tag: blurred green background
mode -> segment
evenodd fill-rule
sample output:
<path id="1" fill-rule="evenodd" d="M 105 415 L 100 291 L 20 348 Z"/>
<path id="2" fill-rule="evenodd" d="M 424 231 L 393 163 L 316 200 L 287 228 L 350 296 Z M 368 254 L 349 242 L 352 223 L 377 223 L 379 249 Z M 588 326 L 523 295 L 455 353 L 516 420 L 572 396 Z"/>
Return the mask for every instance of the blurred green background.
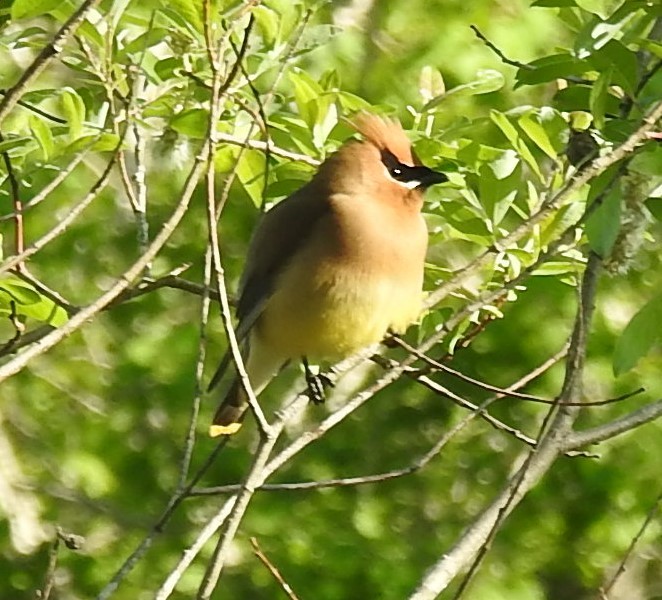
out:
<path id="1" fill-rule="evenodd" d="M 200 297 L 181 290 L 163 288 L 108 310 L 0 386 L 0 598 L 33 599 L 44 578 L 55 525 L 86 538 L 81 551 L 59 551 L 53 598 L 94 598 L 152 526 L 176 487 L 196 388 L 195 372 L 200 338 Z M 365 105 L 398 116 L 410 130 L 426 163 L 451 163 L 471 181 L 470 168 L 441 148 L 460 138 L 504 150 L 509 144 L 489 119 L 490 112 L 552 105 L 558 87 L 554 81 L 514 88 L 518 68 L 505 64 L 469 28 L 473 24 L 510 59 L 525 63 L 574 47 L 584 19 L 610 16 L 623 2 L 586 0 L 566 9 L 537 7 L 526 1 L 358 0 L 317 5 L 277 0 L 263 3 L 246 62 L 258 92 L 266 96 L 281 62 L 285 71 L 266 110 L 279 147 L 321 158 L 351 133 L 345 123 L 334 123 L 318 144 L 298 96 L 308 79 L 347 95 L 332 99 L 342 117 Z M 249 539 L 253 535 L 302 599 L 405 598 L 426 570 L 451 545 L 511 473 L 522 443 L 476 419 L 421 472 L 379 484 L 312 491 L 257 493 L 242 525 L 217 598 L 282 598 L 276 582 L 252 554 Z M 501 529 L 466 597 L 483 600 L 594 599 L 660 494 L 660 424 L 652 423 L 596 448 L 599 458 L 562 458 Z M 92 18 L 99 33 L 84 31 L 45 72 L 25 99 L 54 114 L 67 115 L 60 90 L 70 88 L 84 101 L 85 124 L 106 124 L 106 91 L 89 56 L 110 61 L 116 93 L 127 93 L 126 68 L 131 63 L 143 65 L 149 85 L 138 103 L 147 152 L 148 224 L 153 235 L 171 213 L 202 136 L 195 130 L 208 93 L 181 70 L 197 72 L 206 59 L 195 26 L 200 4 L 179 0 L 175 2 L 103 2 Z M 405 379 L 391 386 L 281 470 L 274 481 L 298 481 L 370 474 L 407 466 L 465 414 L 460 408 Z M 570 332 L 577 300 L 572 269 L 555 275 L 531 277 L 501 309 L 504 313 L 452 359 L 452 367 L 498 386 L 507 386 L 560 350 Z M 67 232 L 45 247 L 29 263 L 30 272 L 77 307 L 91 302 L 140 256 L 136 221 L 117 175 Z M 602 277 L 585 381 L 587 399 L 600 400 L 645 386 L 642 398 L 583 411 L 580 427 L 598 425 L 662 395 L 660 347 L 619 378 L 612 373 L 613 346 L 630 318 L 660 287 L 659 221 L 653 221 L 633 267 L 625 276 Z M 188 498 L 113 597 L 120 599 L 149 599 L 220 502 L 218 498 Z M 5 138 L 30 138 L 13 155 L 25 203 L 71 159 L 83 134 L 49 122 L 53 147 L 48 155 L 29 111 L 18 107 L 3 125 Z M 0 1 L 0 87 L 9 88 L 73 7 L 72 3 L 44 6 L 33 13 Z M 251 186 L 249 169 L 234 184 L 219 225 L 229 285 L 235 288 L 264 185 Z M 201 185 L 184 220 L 151 267 L 154 277 L 190 263 L 183 277 L 201 283 L 207 242 L 204 189 Z M 96 147 L 53 194 L 24 217 L 28 244 L 49 230 L 95 182 L 109 158 L 109 148 Z M 662 598 L 660 523 L 655 518 L 639 544 L 616 599 Z M 450 241 L 443 228 L 431 237 L 429 289 L 485 246 L 458 235 Z M 234 483 L 242 478 L 256 439 L 253 424 L 244 427 L 204 477 L 201 486 Z M 421 78 L 442 76 L 446 91 L 477 79 L 489 68 L 506 78 L 493 92 L 450 96 L 429 123 L 421 108 L 428 100 Z M 313 167 L 273 158 L 267 200 L 277 199 L 309 177 Z M 507 398 L 493 406 L 495 417 L 534 435 L 544 410 L 538 406 Z M 217 399 L 204 397 L 193 456 L 194 471 L 215 445 L 204 434 Z M 463 201 L 458 186 L 434 193 L 430 219 L 432 229 Z M 212 305 L 205 381 L 226 347 L 216 304 Z M 193 597 L 212 549 L 208 546 L 182 579 L 173 598 Z M 325 407 L 308 407 L 306 421 L 289 427 L 290 439 L 322 418 L 358 380 L 343 385 Z M 250 119 L 229 97 L 221 123 L 226 134 L 243 135 Z M 563 378 L 563 365 L 557 365 L 526 389 L 553 398 Z M 129 44 L 145 33 L 157 8 L 165 43 Z M 265 392 L 265 402 L 302 383 L 294 368 Z M 214 3 L 239 44 L 243 27 L 236 26 L 236 2 Z M 488 394 L 443 375 L 437 380 L 476 403 Z M 295 55 L 283 61 L 307 9 L 312 13 Z M 231 169 L 238 149 L 228 144 L 216 159 L 220 171 Z M 0 206 L 5 215 L 13 210 L 3 164 Z M 5 257 L 12 254 L 13 221 L 1 222 Z M 531 174 L 520 164 L 516 184 L 522 206 Z M 8 319 L 0 323 L 3 343 L 14 334 Z M 652 79 L 649 96 L 659 98 L 660 77 Z M 427 124 L 435 131 L 435 146 L 425 145 Z M 445 311 L 464 305 L 457 297 L 444 302 Z M 236 95 L 251 103 L 251 92 L 244 84 Z M 263 153 L 251 150 L 255 165 L 263 165 Z M 490 277 L 476 280 L 476 289 L 487 289 Z M 550 164 L 538 149 L 535 156 L 547 170 Z M 511 214 L 500 226 L 509 229 L 517 219 Z M 438 312 L 427 321 L 430 327 L 447 312 Z M 154 51 L 141 63 L 140 54 L 146 46 Z M 107 25 L 116 17 L 114 36 Z"/>

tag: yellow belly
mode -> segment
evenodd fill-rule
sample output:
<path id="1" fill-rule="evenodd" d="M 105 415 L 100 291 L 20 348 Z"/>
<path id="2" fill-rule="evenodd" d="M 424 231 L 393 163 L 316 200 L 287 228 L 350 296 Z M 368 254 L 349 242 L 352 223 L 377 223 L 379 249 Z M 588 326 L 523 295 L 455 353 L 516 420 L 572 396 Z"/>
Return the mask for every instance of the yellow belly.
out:
<path id="1" fill-rule="evenodd" d="M 422 276 L 407 277 L 406 281 L 368 273 L 357 272 L 354 268 L 351 273 L 335 272 L 332 277 L 321 278 L 309 273 L 293 272 L 285 273 L 279 282 L 276 293 L 271 297 L 257 324 L 256 332 L 262 342 L 286 359 L 308 356 L 312 359 L 338 360 L 381 340 L 389 330 L 401 332 L 419 316 L 422 300 Z"/>

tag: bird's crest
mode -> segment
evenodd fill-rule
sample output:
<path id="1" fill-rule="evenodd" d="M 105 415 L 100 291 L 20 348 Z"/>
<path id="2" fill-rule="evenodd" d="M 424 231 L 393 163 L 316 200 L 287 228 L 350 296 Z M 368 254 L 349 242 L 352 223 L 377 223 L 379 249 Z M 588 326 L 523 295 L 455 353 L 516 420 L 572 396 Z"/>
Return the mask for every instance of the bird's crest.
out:
<path id="1" fill-rule="evenodd" d="M 402 163 L 412 165 L 417 165 L 421 163 L 412 150 L 411 143 L 398 121 L 368 113 L 363 112 L 356 115 L 352 121 L 353 127 L 370 143 L 382 151 L 389 151 Z"/>

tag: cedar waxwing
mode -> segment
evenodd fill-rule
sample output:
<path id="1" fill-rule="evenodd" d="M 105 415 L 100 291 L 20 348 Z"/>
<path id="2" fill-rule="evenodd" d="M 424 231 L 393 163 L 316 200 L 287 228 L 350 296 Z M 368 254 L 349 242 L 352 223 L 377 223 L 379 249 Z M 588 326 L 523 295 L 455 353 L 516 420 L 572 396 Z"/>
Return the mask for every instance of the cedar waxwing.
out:
<path id="1" fill-rule="evenodd" d="M 324 162 L 310 182 L 264 214 L 252 237 L 239 292 L 236 333 L 253 390 L 258 395 L 284 364 L 293 359 L 340 360 L 365 347 L 381 341 L 388 332 L 402 332 L 418 318 L 422 307 L 424 264 L 427 246 L 427 229 L 421 213 L 424 190 L 431 185 L 447 181 L 447 176 L 421 165 L 399 123 L 363 113 L 352 123 L 365 140 L 347 142 Z M 237 378 L 215 414 L 209 435 L 232 434 L 238 430 L 247 405 L 246 394 Z M 210 390 L 216 384 L 230 361 L 226 355 L 209 385 Z"/>

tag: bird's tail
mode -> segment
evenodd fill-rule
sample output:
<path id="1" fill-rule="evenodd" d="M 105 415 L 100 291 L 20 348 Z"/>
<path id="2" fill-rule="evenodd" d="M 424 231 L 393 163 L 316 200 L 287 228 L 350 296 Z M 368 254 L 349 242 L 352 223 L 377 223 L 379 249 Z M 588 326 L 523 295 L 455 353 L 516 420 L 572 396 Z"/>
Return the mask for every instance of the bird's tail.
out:
<path id="1" fill-rule="evenodd" d="M 253 392 L 257 395 L 261 392 L 286 361 L 282 357 L 275 355 L 273 351 L 263 345 L 257 337 L 251 336 L 250 343 L 246 343 L 242 349 L 242 353 L 245 358 L 245 366 Z M 235 377 L 226 395 L 215 414 L 212 424 L 209 429 L 209 436 L 214 437 L 222 435 L 230 435 L 236 433 L 240 428 L 248 406 L 248 397 L 239 377 Z M 212 381 L 213 385 L 220 377 L 219 372 L 222 373 L 231 361 L 224 359 Z"/>
<path id="2" fill-rule="evenodd" d="M 226 396 L 218 408 L 216 412 L 209 430 L 209 436 L 214 437 L 222 435 L 230 435 L 236 433 L 241 426 L 248 405 L 248 401 L 246 393 L 238 376 L 233 382 Z"/>

